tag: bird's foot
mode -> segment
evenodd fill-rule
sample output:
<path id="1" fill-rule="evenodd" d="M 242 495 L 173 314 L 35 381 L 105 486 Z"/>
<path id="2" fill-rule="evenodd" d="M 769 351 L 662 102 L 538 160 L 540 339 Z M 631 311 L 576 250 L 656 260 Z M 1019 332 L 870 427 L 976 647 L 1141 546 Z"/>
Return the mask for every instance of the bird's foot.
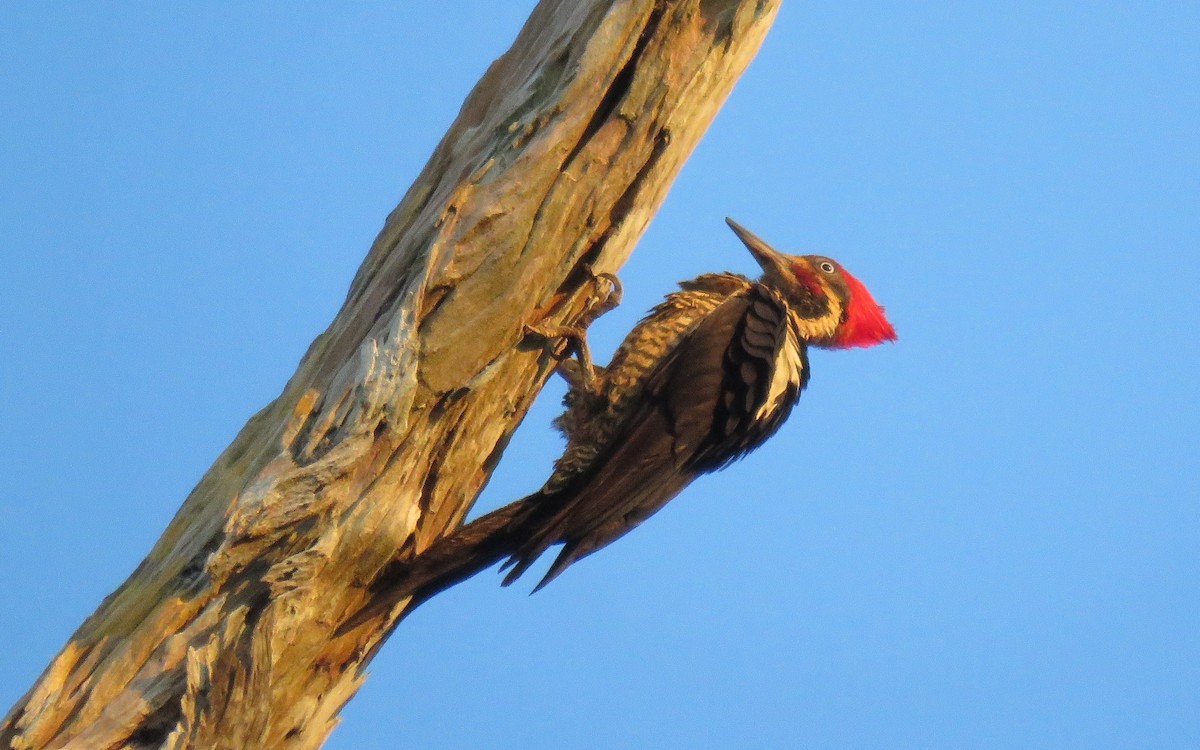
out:
<path id="1" fill-rule="evenodd" d="M 597 272 L 589 265 L 584 266 L 590 276 L 590 281 L 593 287 L 592 292 L 581 315 L 581 325 L 586 328 L 599 317 L 615 308 L 620 304 L 623 294 L 623 288 L 619 279 L 615 274 L 607 272 Z"/>
<path id="2" fill-rule="evenodd" d="M 555 356 L 564 357 L 556 371 L 565 379 L 572 390 L 582 391 L 590 395 L 598 394 L 599 378 L 591 356 L 586 335 L 586 328 L 599 317 L 614 308 L 620 303 L 623 291 L 621 283 L 615 274 L 604 272 L 597 273 L 589 264 L 587 268 L 593 288 L 580 315 L 578 324 L 573 326 L 549 325 L 524 325 L 525 335 L 536 335 L 546 340 L 560 343 L 562 348 L 556 347 Z M 573 354 L 575 359 L 568 359 Z"/>
<path id="3" fill-rule="evenodd" d="M 556 352 L 555 356 L 569 357 L 573 354 L 575 359 L 564 358 L 558 365 L 557 372 L 566 380 L 571 390 L 581 390 L 590 394 L 596 392 L 598 379 L 587 342 L 585 329 L 580 326 L 533 326 L 526 324 L 524 328 L 525 335 L 534 335 L 550 341 L 561 342 L 563 348 L 560 354 Z"/>

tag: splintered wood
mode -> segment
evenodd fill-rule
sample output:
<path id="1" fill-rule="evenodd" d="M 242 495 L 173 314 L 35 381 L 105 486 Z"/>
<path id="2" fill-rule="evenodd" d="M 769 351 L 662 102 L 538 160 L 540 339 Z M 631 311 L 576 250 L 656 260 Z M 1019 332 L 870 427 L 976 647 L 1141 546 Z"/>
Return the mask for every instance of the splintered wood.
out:
<path id="1" fill-rule="evenodd" d="M 493 64 L 468 97 L 457 119 L 375 241 L 333 323 L 315 341 L 281 395 L 251 419 L 198 484 L 143 563 L 84 623 L 0 727 L 0 747 L 25 748 L 317 748 L 323 743 L 392 623 L 397 607 L 338 635 L 339 624 L 372 596 L 366 585 L 397 553 L 417 552 L 462 521 L 520 419 L 555 365 L 541 340 L 524 334 L 525 324 L 571 325 L 583 311 L 590 285 L 587 267 L 609 273 L 622 265 L 683 163 L 766 35 L 779 0 L 543 0 L 508 52 Z"/>

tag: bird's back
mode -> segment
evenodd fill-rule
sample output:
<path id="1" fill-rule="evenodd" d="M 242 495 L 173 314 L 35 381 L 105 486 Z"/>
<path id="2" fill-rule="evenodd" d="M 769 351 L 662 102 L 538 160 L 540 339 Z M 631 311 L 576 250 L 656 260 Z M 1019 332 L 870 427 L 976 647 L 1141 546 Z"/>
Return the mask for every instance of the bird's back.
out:
<path id="1" fill-rule="evenodd" d="M 538 588 L 544 585 L 574 561 L 614 541 L 660 509 L 698 474 L 717 469 L 756 447 L 776 430 L 791 410 L 806 377 L 806 358 L 786 304 L 775 290 L 733 274 L 713 274 L 681 284 L 681 290 L 668 296 L 628 335 L 591 390 L 574 386 L 566 399 L 567 411 L 559 423 L 568 437 L 568 448 L 519 525 L 525 529 L 524 539 L 509 557 L 513 567 L 505 581 L 511 582 L 551 545 L 565 545 Z"/>
<path id="2" fill-rule="evenodd" d="M 631 415 L 636 413 L 653 370 L 699 322 L 732 296 L 748 291 L 753 282 L 739 274 L 705 274 L 680 283 L 681 290 L 670 294 L 649 312 L 627 336 L 615 352 L 607 366 L 597 370 L 600 382 L 592 394 L 573 389 L 564 398 L 565 412 L 555 421 L 569 442 L 542 490 L 543 494 L 553 494 L 568 484 L 572 479 L 588 472 L 597 458 L 621 433 Z"/>

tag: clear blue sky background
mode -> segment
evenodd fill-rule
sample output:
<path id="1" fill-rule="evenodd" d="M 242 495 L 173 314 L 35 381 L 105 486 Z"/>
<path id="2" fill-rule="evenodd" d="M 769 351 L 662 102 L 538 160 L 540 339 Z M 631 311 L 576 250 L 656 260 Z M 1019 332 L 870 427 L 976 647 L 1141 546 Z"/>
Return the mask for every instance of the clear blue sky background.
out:
<path id="1" fill-rule="evenodd" d="M 593 328 L 602 355 L 676 280 L 709 270 L 755 270 L 721 220 L 730 214 L 785 249 L 837 256 L 886 303 L 902 338 L 894 347 L 813 354 L 813 383 L 780 436 L 747 460 L 698 484 L 649 523 L 531 598 L 487 573 L 424 606 L 392 638 L 329 748 L 528 748 L 1200 748 L 1200 505 L 1197 295 L 1200 288 L 1200 5 L 1193 2 L 948 4 L 790 2 L 624 270 L 627 303 Z M 221 4 L 195 9 L 151 3 L 8 3 L 0 14 L 0 226 L 4 230 L 0 298 L 1 517 L 0 710 L 13 703 L 87 614 L 136 566 L 201 474 L 251 414 L 279 392 L 310 341 L 329 322 L 378 227 L 420 169 L 474 81 L 514 37 L 532 1 L 342 5 Z M 554 383 L 523 425 L 479 507 L 493 507 L 539 486 L 561 444 L 549 427 L 562 387 Z"/>

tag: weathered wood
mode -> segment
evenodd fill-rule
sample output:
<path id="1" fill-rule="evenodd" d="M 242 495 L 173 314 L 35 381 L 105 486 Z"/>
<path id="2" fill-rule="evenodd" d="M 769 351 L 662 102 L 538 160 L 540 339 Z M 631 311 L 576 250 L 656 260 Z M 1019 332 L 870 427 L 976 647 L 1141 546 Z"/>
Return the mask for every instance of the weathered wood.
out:
<path id="1" fill-rule="evenodd" d="M 0 728 L 0 744 L 20 748 L 315 748 L 324 741 L 400 607 L 336 635 L 346 614 L 362 609 L 370 579 L 399 550 L 419 551 L 462 520 L 554 362 L 539 339 L 523 335 L 524 323 L 566 324 L 580 315 L 588 288 L 586 266 L 612 272 L 625 260 L 687 156 L 757 49 L 777 10 L 777 0 L 542 0 L 508 52 L 488 69 L 414 185 L 386 221 L 333 323 L 313 344 L 281 395 L 252 419 L 194 489 L 145 561 L 83 624 Z"/>

